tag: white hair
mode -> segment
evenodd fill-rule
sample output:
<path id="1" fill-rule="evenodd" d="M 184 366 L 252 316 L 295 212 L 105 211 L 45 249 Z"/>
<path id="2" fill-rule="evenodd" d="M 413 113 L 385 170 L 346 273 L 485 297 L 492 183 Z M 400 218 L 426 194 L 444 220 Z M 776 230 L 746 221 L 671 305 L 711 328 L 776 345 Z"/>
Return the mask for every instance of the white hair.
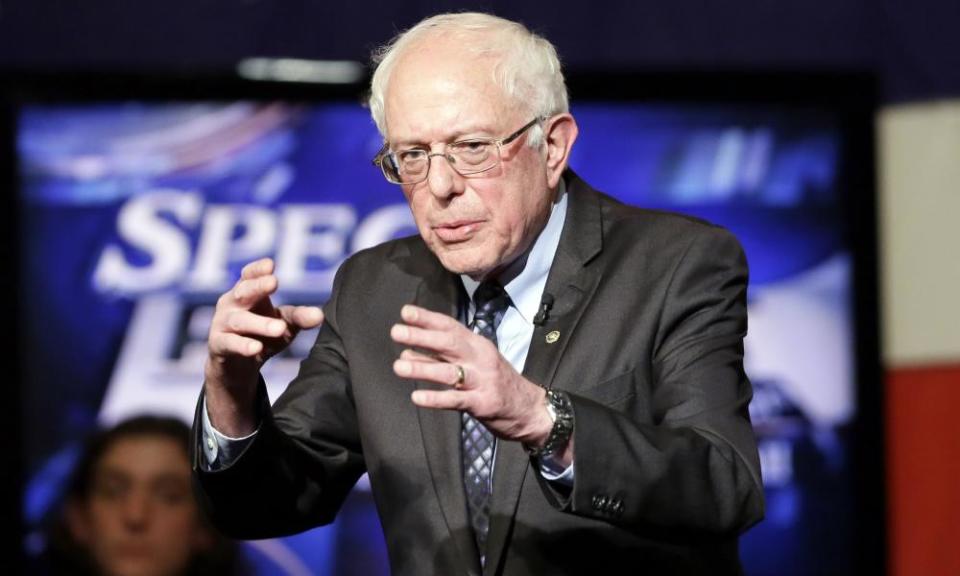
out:
<path id="1" fill-rule="evenodd" d="M 528 109 L 531 117 L 544 117 L 569 111 L 567 91 L 556 49 L 549 41 L 531 32 L 522 24 L 488 14 L 467 12 L 442 14 L 430 17 L 392 39 L 389 43 L 374 51 L 373 61 L 377 66 L 372 78 L 369 105 L 373 119 L 382 136 L 386 137 L 385 113 L 385 96 L 393 68 L 404 52 L 418 43 L 432 38 L 443 37 L 455 39 L 472 54 L 497 58 L 493 70 L 493 81 L 517 106 Z M 542 127 L 538 124 L 530 130 L 527 141 L 531 147 L 538 148 L 542 142 Z"/>

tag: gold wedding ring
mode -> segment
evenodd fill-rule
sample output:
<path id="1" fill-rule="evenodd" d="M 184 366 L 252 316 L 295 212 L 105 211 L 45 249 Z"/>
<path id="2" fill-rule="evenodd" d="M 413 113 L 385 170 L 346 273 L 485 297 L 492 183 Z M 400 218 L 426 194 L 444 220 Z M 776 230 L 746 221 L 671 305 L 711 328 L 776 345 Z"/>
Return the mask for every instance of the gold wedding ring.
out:
<path id="1" fill-rule="evenodd" d="M 465 371 L 463 367 L 459 365 L 454 365 L 456 369 L 456 379 L 453 385 L 455 389 L 461 389 L 464 383 L 465 379 Z"/>

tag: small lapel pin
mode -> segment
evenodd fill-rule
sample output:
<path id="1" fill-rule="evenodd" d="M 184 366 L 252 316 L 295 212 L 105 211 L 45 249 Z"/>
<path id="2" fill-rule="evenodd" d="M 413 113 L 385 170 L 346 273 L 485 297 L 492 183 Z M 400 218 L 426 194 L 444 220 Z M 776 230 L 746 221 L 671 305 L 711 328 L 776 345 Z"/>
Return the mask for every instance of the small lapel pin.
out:
<path id="1" fill-rule="evenodd" d="M 546 343 L 550 344 L 554 343 L 558 341 L 560 337 L 560 331 L 554 330 L 545 335 L 545 339 Z"/>

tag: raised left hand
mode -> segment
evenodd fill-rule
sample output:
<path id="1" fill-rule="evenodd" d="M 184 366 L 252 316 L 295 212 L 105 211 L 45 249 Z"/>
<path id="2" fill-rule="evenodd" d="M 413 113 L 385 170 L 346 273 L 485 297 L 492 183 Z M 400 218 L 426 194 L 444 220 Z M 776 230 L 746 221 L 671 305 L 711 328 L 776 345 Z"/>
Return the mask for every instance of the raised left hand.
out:
<path id="1" fill-rule="evenodd" d="M 473 332 L 456 319 L 412 305 L 405 305 L 401 311 L 403 323 L 392 326 L 391 335 L 393 340 L 408 347 L 393 364 L 394 372 L 402 378 L 426 381 L 448 386 L 449 390 L 415 390 L 412 395 L 413 403 L 423 408 L 455 410 L 469 412 L 499 438 L 517 441 L 533 446 L 542 446 L 553 426 L 544 404 L 545 390 L 525 378 L 510 365 L 490 340 Z M 463 370 L 463 383 L 458 382 L 459 368 Z M 412 347 L 426 352 L 416 352 Z"/>

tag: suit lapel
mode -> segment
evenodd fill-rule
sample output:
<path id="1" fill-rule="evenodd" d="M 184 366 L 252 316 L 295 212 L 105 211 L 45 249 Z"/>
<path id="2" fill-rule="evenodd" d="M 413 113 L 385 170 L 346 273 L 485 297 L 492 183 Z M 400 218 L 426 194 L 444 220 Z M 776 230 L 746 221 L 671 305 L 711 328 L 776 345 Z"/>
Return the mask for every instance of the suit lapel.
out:
<path id="1" fill-rule="evenodd" d="M 545 292 L 554 296 L 554 305 L 544 325 L 535 327 L 523 372 L 527 379 L 546 388 L 551 388 L 560 360 L 575 329 L 600 280 L 599 267 L 585 266 L 602 248 L 602 223 L 598 199 L 578 177 L 570 171 L 567 176 L 568 209 L 558 248 L 548 276 Z M 513 526 L 522 486 L 531 461 L 519 442 L 499 441 L 495 458 L 493 495 L 490 530 L 488 535 L 485 574 L 496 574 Z M 558 332 L 559 338 L 552 342 L 547 342 L 547 334 Z"/>
<path id="2" fill-rule="evenodd" d="M 421 429 L 422 441 L 428 465 L 443 516 L 460 555 L 464 572 L 472 575 L 480 573 L 479 555 L 467 515 L 467 506 L 461 471 L 460 412 L 417 408 L 417 412 Z M 415 304 L 427 309 L 458 317 L 461 285 L 459 279 L 436 264 L 425 276 L 417 292 Z M 419 381 L 416 388 L 437 389 L 436 385 Z M 429 262 L 436 263 L 433 257 L 429 255 Z"/>

